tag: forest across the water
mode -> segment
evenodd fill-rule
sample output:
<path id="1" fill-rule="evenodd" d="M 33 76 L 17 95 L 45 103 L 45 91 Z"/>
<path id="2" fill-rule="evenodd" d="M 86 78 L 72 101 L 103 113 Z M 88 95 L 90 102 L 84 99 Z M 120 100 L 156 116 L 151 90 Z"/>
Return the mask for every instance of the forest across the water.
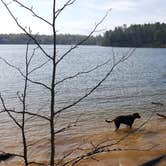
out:
<path id="1" fill-rule="evenodd" d="M 158 23 L 150 24 L 136 24 L 128 26 L 126 25 L 116 27 L 114 30 L 109 30 L 105 32 L 101 35 L 95 36 L 90 36 L 89 38 L 85 35 L 60 34 L 58 34 L 56 39 L 56 43 L 59 44 L 69 45 L 76 44 L 85 39 L 88 38 L 87 40 L 80 44 L 85 45 L 99 45 L 104 46 L 125 47 L 166 47 L 166 23 L 162 23 L 156 22 Z M 0 44 L 26 44 L 29 39 L 29 37 L 25 34 L 0 34 Z M 42 44 L 53 44 L 53 37 L 50 35 L 34 35 L 39 43 Z M 34 41 L 30 41 L 31 44 L 34 44 Z"/>

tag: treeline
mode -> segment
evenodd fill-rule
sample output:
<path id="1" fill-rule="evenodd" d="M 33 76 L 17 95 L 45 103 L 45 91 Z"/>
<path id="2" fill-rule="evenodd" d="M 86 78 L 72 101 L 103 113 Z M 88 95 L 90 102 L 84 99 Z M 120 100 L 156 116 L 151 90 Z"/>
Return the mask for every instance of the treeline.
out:
<path id="1" fill-rule="evenodd" d="M 153 24 L 146 24 L 140 25 L 142 24 L 132 25 L 128 27 L 126 25 L 118 27 L 117 27 L 113 30 L 106 31 L 104 34 L 102 41 L 102 45 L 107 46 L 129 47 L 166 47 L 166 24 L 164 23 L 157 23 Z"/>
<path id="2" fill-rule="evenodd" d="M 0 34 L 0 44 L 26 44 L 28 42 L 29 38 L 27 35 L 23 34 Z M 80 35 L 76 35 L 64 34 L 60 34 L 58 35 L 57 36 L 57 44 L 64 44 L 68 45 L 72 44 L 76 44 L 78 43 L 87 37 L 88 36 Z M 40 44 L 53 44 L 53 37 L 48 35 L 34 35 L 34 36 Z M 99 39 L 99 37 L 95 37 L 91 36 L 90 38 L 83 43 L 81 44 L 86 45 L 94 45 L 101 44 L 97 41 L 101 41 Z M 34 41 L 31 40 L 30 43 L 33 44 L 34 44 Z"/>
<path id="3" fill-rule="evenodd" d="M 153 24 L 140 24 L 132 25 L 128 27 L 125 25 L 118 27 L 117 27 L 113 30 L 106 31 L 103 35 L 104 36 L 92 36 L 82 44 L 85 45 L 99 45 L 106 46 L 127 47 L 166 47 L 166 24 L 164 23 L 157 23 Z M 26 44 L 28 40 L 29 39 L 27 35 L 23 34 L 0 34 L 0 44 Z M 76 44 L 85 39 L 87 36 L 82 35 L 60 34 L 58 35 L 57 36 L 57 44 L 65 44 L 67 45 Z M 53 37 L 48 35 L 37 35 L 36 38 L 40 44 L 53 44 Z M 33 40 L 29 43 L 34 44 Z"/>

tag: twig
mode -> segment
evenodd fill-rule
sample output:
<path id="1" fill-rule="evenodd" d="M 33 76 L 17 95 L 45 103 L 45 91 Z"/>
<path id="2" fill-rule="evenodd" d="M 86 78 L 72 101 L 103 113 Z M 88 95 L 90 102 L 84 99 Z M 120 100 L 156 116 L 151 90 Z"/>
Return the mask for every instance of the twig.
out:
<path id="1" fill-rule="evenodd" d="M 48 121 L 51 120 L 47 117 L 42 115 L 39 115 L 39 114 L 26 111 L 24 113 L 29 115 L 38 117 L 44 119 Z M 19 114 L 23 114 L 23 111 L 18 111 L 18 112 L 14 110 L 8 109 L 4 109 L 4 110 L 0 112 L 1 113 L 6 112 L 10 112 L 8 113 L 12 112 L 11 113 Z M 3 98 L 2 99 L 0 94 L 0 97 L 2 102 Z"/>
<path id="2" fill-rule="evenodd" d="M 58 129 L 58 130 L 54 132 L 55 135 L 62 132 L 66 131 L 66 130 L 75 126 L 76 126 L 79 121 L 80 117 L 85 113 L 81 114 L 80 114 L 75 121 L 70 123 L 66 126 L 61 128 L 62 129 Z"/>
<path id="3" fill-rule="evenodd" d="M 108 10 L 102 19 L 97 23 L 93 29 L 88 35 L 89 36 L 87 36 L 82 40 L 73 46 L 67 51 L 57 60 L 56 65 L 64 59 L 65 57 L 66 56 L 73 50 L 78 47 L 78 46 L 82 44 L 89 39 L 96 30 L 100 24 L 102 24 L 105 19 L 108 15 L 110 11 L 111 10 Z"/>
<path id="4" fill-rule="evenodd" d="M 45 84 L 41 82 L 37 81 L 35 81 L 31 79 L 24 75 L 24 74 L 19 67 L 17 67 L 13 65 L 5 59 L 1 57 L 0 58 L 2 61 L 3 61 L 9 66 L 13 68 L 20 73 L 20 74 L 23 78 L 28 80 L 30 82 L 34 84 L 42 86 L 47 89 L 50 90 L 51 90 L 51 88 Z M 31 73 L 36 70 L 40 68 L 45 65 L 48 61 L 46 61 L 46 62 L 39 66 L 35 68 L 31 71 L 29 72 Z"/>
<path id="5" fill-rule="evenodd" d="M 143 123 L 136 129 L 128 133 L 122 137 L 117 141 L 114 143 L 103 145 L 102 144 L 106 143 L 104 142 L 100 143 L 96 145 L 95 145 L 91 143 L 91 144 L 93 147 L 93 149 L 86 153 L 82 155 L 70 160 L 63 165 L 67 165 L 70 164 L 72 166 L 76 165 L 79 162 L 84 159 L 94 156 L 96 154 L 105 152 L 109 152 L 117 150 L 124 150 L 122 149 L 106 149 L 108 148 L 118 144 L 123 141 L 134 132 L 138 131 L 141 128 L 149 121 L 153 114 L 152 112 L 152 115 Z M 150 150 L 157 146 L 158 145 L 155 145 L 147 149 L 141 150 L 139 151 L 145 151 Z M 136 149 L 123 149 L 126 150 L 138 150 Z M 87 150 L 86 148 L 85 150 Z"/>
<path id="6" fill-rule="evenodd" d="M 13 14 L 10 9 L 9 10 L 8 4 L 7 4 L 2 0 L 1 1 L 6 8 L 10 15 L 13 19 L 17 25 L 27 36 L 31 38 L 40 49 L 44 54 L 46 56 L 51 59 L 53 58 L 48 54 L 47 53 L 42 47 L 35 37 L 30 33 L 19 23 L 17 19 Z"/>
<path id="7" fill-rule="evenodd" d="M 71 104 L 67 106 L 62 108 L 55 112 L 55 115 L 62 112 L 63 111 L 74 106 L 79 103 L 85 98 L 87 97 L 97 89 L 110 75 L 113 71 L 116 66 L 122 62 L 123 62 L 129 58 L 133 53 L 135 50 L 134 48 L 130 53 L 127 54 L 129 55 L 124 56 L 117 61 L 105 75 L 103 78 L 104 79 L 102 79 L 88 92 L 83 96 Z"/>
<path id="8" fill-rule="evenodd" d="M 6 107 L 4 100 L 1 94 L 0 95 L 0 99 L 2 103 L 3 109 L 4 107 L 4 111 L 7 112 L 7 113 L 9 116 L 15 123 L 19 128 L 23 128 L 22 127 L 18 121 L 17 123 L 17 121 Z"/>
<path id="9" fill-rule="evenodd" d="M 50 62 L 50 59 L 40 65 L 32 69 L 28 74 L 30 74 L 35 71 L 41 68 L 49 62 Z"/>
<path id="10" fill-rule="evenodd" d="M 25 9 L 31 12 L 33 15 L 34 16 L 39 19 L 43 21 L 49 25 L 52 26 L 52 24 L 48 21 L 42 17 L 35 13 L 33 9 L 26 6 L 22 3 L 16 0 L 12 0 L 15 2 Z"/>
<path id="11" fill-rule="evenodd" d="M 156 112 L 157 115 L 163 118 L 166 118 L 166 115 L 161 114 L 157 113 Z"/>
<path id="12" fill-rule="evenodd" d="M 75 3 L 74 2 L 77 0 L 69 0 L 63 5 L 64 6 L 56 11 L 55 12 L 55 19 L 57 19 L 57 18 L 60 14 L 66 7 L 71 5 Z"/>
<path id="13" fill-rule="evenodd" d="M 71 76 L 69 76 L 57 82 L 56 82 L 55 86 L 61 83 L 62 83 L 67 80 L 72 79 L 78 76 L 85 74 L 87 74 L 94 71 L 103 66 L 107 64 L 112 60 L 110 59 L 107 60 L 107 61 L 90 69 L 86 71 L 80 72 L 77 73 Z"/>

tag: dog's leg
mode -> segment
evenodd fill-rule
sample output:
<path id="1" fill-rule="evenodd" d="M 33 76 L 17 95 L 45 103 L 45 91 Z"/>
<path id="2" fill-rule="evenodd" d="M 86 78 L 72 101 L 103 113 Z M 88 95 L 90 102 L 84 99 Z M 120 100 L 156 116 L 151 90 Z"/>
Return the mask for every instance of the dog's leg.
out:
<path id="1" fill-rule="evenodd" d="M 116 128 L 115 131 L 117 131 L 119 129 L 120 125 L 121 124 L 115 121 L 114 122 Z"/>
<path id="2" fill-rule="evenodd" d="M 131 129 L 134 122 L 135 121 L 132 122 L 129 124 L 130 128 Z"/>

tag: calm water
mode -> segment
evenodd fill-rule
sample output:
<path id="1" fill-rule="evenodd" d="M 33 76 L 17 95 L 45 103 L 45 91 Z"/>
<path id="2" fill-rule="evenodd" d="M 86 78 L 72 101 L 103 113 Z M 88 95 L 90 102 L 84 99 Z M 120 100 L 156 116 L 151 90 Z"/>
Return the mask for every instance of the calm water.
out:
<path id="1" fill-rule="evenodd" d="M 82 102 L 76 106 L 73 110 L 83 110 L 90 111 L 127 108 L 127 109 L 135 107 L 136 108 L 145 107 L 149 105 L 151 101 L 156 101 L 165 102 L 166 96 L 166 49 L 142 48 L 138 48 L 130 58 L 125 62 L 120 64 L 106 81 L 91 95 Z M 82 71 L 87 71 L 98 65 L 103 63 L 112 57 L 113 51 L 115 54 L 115 59 L 117 60 L 129 50 L 128 48 L 114 48 L 94 46 L 81 46 L 71 53 L 59 64 L 57 72 L 57 81 Z M 84 74 L 73 79 L 68 80 L 57 86 L 56 107 L 58 109 L 71 103 L 76 100 L 87 92 L 103 78 L 112 65 L 112 59 L 108 64 L 89 74 Z M 16 95 L 17 91 L 21 91 L 22 89 L 23 80 L 18 73 L 1 61 L 0 62 L 0 91 L 6 98 L 7 102 L 11 104 L 11 107 L 18 108 L 20 103 L 19 102 Z M 0 45 L 0 56 L 6 59 L 11 63 L 19 67 L 24 71 L 24 67 L 25 45 Z M 32 86 L 30 83 L 29 87 L 28 98 L 29 109 L 39 109 L 48 103 L 48 96 L 49 94 L 45 89 L 38 86 Z M 50 65 L 49 63 L 44 67 L 31 75 L 32 79 L 46 83 L 49 85 L 50 77 Z M 42 54 L 41 52 L 37 51 L 32 63 L 31 68 L 32 69 L 36 66 L 47 60 Z M 60 58 L 62 53 L 66 51 L 71 46 L 58 46 L 58 54 Z M 52 46 L 44 46 L 45 50 L 51 54 Z M 34 46 L 31 46 L 31 51 Z"/>
<path id="2" fill-rule="evenodd" d="M 80 120 L 78 127 L 70 131 L 64 133 L 64 139 L 73 136 L 88 133 L 91 131 L 102 130 L 107 127 L 103 119 L 110 118 L 118 114 L 122 114 L 134 112 L 140 112 L 142 117 L 146 116 L 143 113 L 148 111 L 160 109 L 160 111 L 165 111 L 164 108 L 160 108 L 151 104 L 152 101 L 166 103 L 166 49 L 138 48 L 128 60 L 121 64 L 115 69 L 107 80 L 92 94 L 90 96 L 74 107 L 68 110 L 62 115 L 58 119 L 56 127 L 63 125 L 65 123 L 77 118 L 81 112 L 85 114 Z M 101 64 L 110 59 L 111 61 L 106 65 L 90 73 L 81 75 L 73 79 L 68 80 L 56 86 L 56 110 L 57 110 L 72 103 L 86 93 L 103 78 L 112 66 L 112 55 L 115 53 L 115 60 L 117 60 L 124 55 L 125 55 L 129 48 L 114 48 L 94 46 L 81 46 L 73 51 L 58 65 L 56 81 L 59 81 L 66 77 L 71 76 L 82 71 L 87 71 Z M 0 60 L 0 91 L 3 96 L 8 108 L 14 109 L 20 112 L 21 108 L 21 104 L 16 94 L 19 90 L 20 94 L 23 89 L 23 79 L 17 72 Z M 49 124 L 40 119 L 32 119 L 32 118 L 27 121 L 26 126 L 28 142 L 29 143 L 39 142 L 34 146 L 30 147 L 30 155 L 35 158 L 37 157 L 40 161 L 49 159 Z M 1 151 L 6 151 L 20 153 L 22 148 L 20 133 L 19 129 L 15 127 L 6 114 L 1 114 L 0 123 L 0 143 Z M 48 115 L 49 103 L 49 92 L 44 88 L 36 85 L 28 84 L 27 109 L 30 111 Z M 25 67 L 25 52 L 26 46 L 22 45 L 0 45 L 0 57 L 4 58 L 14 65 L 18 66 L 24 73 Z M 51 66 L 49 61 L 42 69 L 38 70 L 30 75 L 32 80 L 40 81 L 49 85 L 51 74 L 50 76 Z M 36 66 L 41 64 L 48 59 L 38 50 L 32 60 L 30 70 L 33 70 Z M 74 145 L 66 141 L 64 146 L 64 143 L 61 135 L 57 138 L 56 153 L 63 153 L 64 149 L 68 149 Z M 58 46 L 58 58 L 71 46 Z M 52 46 L 43 46 L 46 51 L 51 54 L 52 50 Z M 30 56 L 34 47 L 34 46 L 30 46 Z"/>

